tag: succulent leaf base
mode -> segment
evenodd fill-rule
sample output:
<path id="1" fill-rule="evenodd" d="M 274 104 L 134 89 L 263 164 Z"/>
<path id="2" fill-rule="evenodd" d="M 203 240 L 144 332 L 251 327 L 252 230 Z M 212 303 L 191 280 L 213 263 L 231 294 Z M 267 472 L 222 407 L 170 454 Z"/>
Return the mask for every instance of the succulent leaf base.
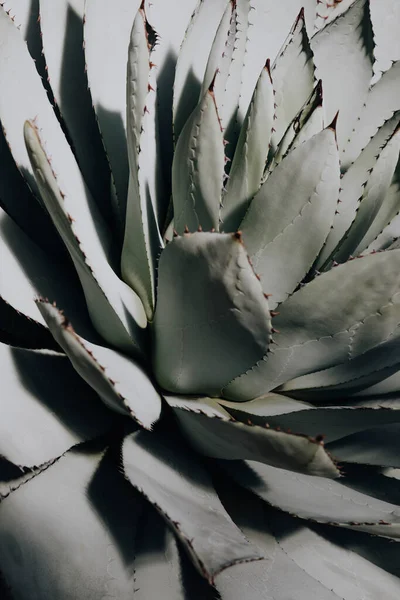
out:
<path id="1" fill-rule="evenodd" d="M 18 600 L 397 600 L 400 595 L 400 96 L 400 3 L 395 0 L 113 0 L 7 0 L 0 5 L 0 242 L 1 246 L 0 347 L 1 369 L 0 436 L 0 595 Z"/>

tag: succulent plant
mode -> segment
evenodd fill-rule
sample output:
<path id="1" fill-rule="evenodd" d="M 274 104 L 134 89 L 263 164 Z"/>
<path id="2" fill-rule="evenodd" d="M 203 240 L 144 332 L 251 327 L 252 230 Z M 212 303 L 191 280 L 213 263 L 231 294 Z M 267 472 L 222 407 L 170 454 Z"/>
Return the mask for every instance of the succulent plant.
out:
<path id="1" fill-rule="evenodd" d="M 1 248 L 0 344 L 2 377 L 0 408 L 0 587 L 4 597 L 19 600 L 179 600 L 206 599 L 241 600 L 396 600 L 400 592 L 400 398 L 400 160 L 400 48 L 398 38 L 400 3 L 392 0 L 155 0 L 8 0 L 0 6 Z"/>

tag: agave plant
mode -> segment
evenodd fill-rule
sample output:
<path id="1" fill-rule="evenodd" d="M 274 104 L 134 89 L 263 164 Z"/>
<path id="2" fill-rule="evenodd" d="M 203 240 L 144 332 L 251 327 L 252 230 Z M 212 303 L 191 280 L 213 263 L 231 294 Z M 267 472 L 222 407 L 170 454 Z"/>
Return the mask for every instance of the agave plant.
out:
<path id="1" fill-rule="evenodd" d="M 0 431 L 0 561 L 2 596 L 21 600 L 178 599 L 269 600 L 396 600 L 399 596 L 400 480 L 400 333 L 400 111 L 400 4 L 394 0 L 181 0 L 39 0 L 9 0 L 0 7 L 1 232 L 2 264 L 0 317 L 2 384 Z"/>

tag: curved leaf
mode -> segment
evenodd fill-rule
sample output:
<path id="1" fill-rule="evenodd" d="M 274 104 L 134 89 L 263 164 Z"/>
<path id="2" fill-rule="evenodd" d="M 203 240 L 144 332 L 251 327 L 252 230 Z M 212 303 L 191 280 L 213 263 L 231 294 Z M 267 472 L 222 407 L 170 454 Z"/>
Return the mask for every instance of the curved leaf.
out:
<path id="1" fill-rule="evenodd" d="M 400 467 L 399 450 L 399 441 L 400 427 L 398 423 L 394 423 L 387 425 L 379 425 L 375 421 L 374 427 L 351 434 L 329 444 L 330 451 L 342 461 L 352 463 L 390 467 Z"/>
<path id="2" fill-rule="evenodd" d="M 221 465 L 237 482 L 250 490 L 271 505 L 283 511 L 300 518 L 328 524 L 396 539 L 400 538 L 400 507 L 354 490 L 346 485 L 345 479 L 339 481 L 307 475 L 298 474 L 293 472 L 268 466 L 252 461 L 247 464 L 233 463 L 225 460 Z"/>
<path id="3" fill-rule="evenodd" d="M 390 331 L 380 331 L 379 318 L 381 310 L 387 309 L 389 315 L 395 318 L 398 311 L 400 251 L 394 250 L 388 253 L 379 253 L 345 263 L 319 276 L 298 291 L 280 306 L 280 314 L 273 320 L 280 333 L 276 335 L 274 348 L 249 371 L 229 384 L 222 394 L 229 399 L 250 399 L 260 396 L 295 377 L 334 366 L 356 357 L 384 340 L 385 334 L 389 337 L 396 328 L 392 318 L 388 319 Z"/>
<path id="4" fill-rule="evenodd" d="M 205 412 L 196 399 L 186 400 L 169 396 L 165 396 L 168 403 L 172 406 L 185 435 L 194 447 L 203 454 L 215 458 L 234 460 L 244 459 L 257 461 L 277 467 L 313 475 L 319 475 L 331 478 L 337 477 L 340 473 L 331 459 L 326 453 L 320 440 L 293 433 L 270 429 L 268 425 L 261 427 L 250 422 L 243 423 L 234 419 L 214 401 L 210 401 Z"/>
<path id="5" fill-rule="evenodd" d="M 197 4 L 186 32 L 177 61 L 174 85 L 173 114 L 175 139 L 178 140 L 182 130 L 198 103 L 203 79 L 212 43 L 229 0 L 198 0 Z"/>
<path id="6" fill-rule="evenodd" d="M 240 227 L 243 234 L 243 239 L 255 269 L 259 273 L 264 291 L 271 294 L 270 306 L 274 308 L 288 297 L 307 274 L 320 250 L 330 230 L 336 208 L 340 182 L 340 173 L 338 155 L 334 131 L 328 128 L 291 152 L 274 170 L 255 197 Z M 311 226 L 313 233 L 305 245 L 304 240 Z"/>
<path id="7" fill-rule="evenodd" d="M 48 329 L 39 322 L 28 317 L 14 308 L 0 296 L 0 341 L 11 345 L 28 349 L 48 349 L 60 352 L 61 349 L 55 341 Z"/>
<path id="8" fill-rule="evenodd" d="M 343 150 L 352 128 L 355 117 L 361 109 L 367 93 L 372 75 L 372 33 L 368 8 L 369 0 L 355 0 L 346 11 L 335 18 L 311 38 L 310 42 L 314 57 L 317 78 L 322 80 L 325 100 L 326 118 L 328 123 L 333 119 L 338 110 L 340 114 L 338 121 L 337 131 L 339 148 Z M 346 146 L 346 152 L 341 154 L 342 161 L 349 165 L 350 160 Z"/>
<path id="9" fill-rule="evenodd" d="M 38 306 L 54 337 L 66 353 L 75 369 L 79 374 L 99 395 L 107 406 L 118 412 L 132 416 L 139 424 L 148 429 L 158 420 L 161 410 L 161 399 L 144 369 L 128 357 L 112 349 L 94 344 L 78 335 L 63 314 L 50 304 L 44 301 L 39 301 Z"/>
<path id="10" fill-rule="evenodd" d="M 268 61 L 260 75 L 247 113 L 241 130 L 229 174 L 229 178 L 226 185 L 226 192 L 222 197 L 221 217 L 223 231 L 233 231 L 237 229 L 243 217 L 250 202 L 260 188 L 270 145 L 274 113 L 274 100 L 272 83 Z"/>
<path id="11" fill-rule="evenodd" d="M 118 214 L 122 229 L 125 222 L 126 201 L 128 190 L 129 168 L 126 147 L 126 64 L 130 33 L 135 16 L 141 4 L 141 0 L 119 0 L 117 10 L 106 0 L 86 0 L 85 5 L 84 35 L 85 57 L 89 85 L 94 107 L 110 164 L 114 182 L 117 201 Z"/>
<path id="12" fill-rule="evenodd" d="M 302 9 L 293 26 L 285 42 L 272 66 L 271 73 L 273 84 L 276 110 L 274 124 L 274 131 L 272 135 L 272 150 L 276 150 L 278 144 L 287 128 L 311 94 L 315 83 L 313 56 L 306 31 L 304 9 Z"/>
<path id="13" fill-rule="evenodd" d="M 252 269 L 239 235 L 210 233 L 195 233 L 176 238 L 166 247 L 161 256 L 159 266 L 158 298 L 154 321 L 154 333 L 153 368 L 158 382 L 165 389 L 173 392 L 218 395 L 219 390 L 236 375 L 264 354 L 269 344 L 271 329 L 271 321 L 267 301 Z"/>
<path id="14" fill-rule="evenodd" d="M 199 226 L 206 230 L 219 227 L 219 215 L 224 176 L 224 143 L 222 129 L 218 113 L 212 84 L 202 98 L 183 128 L 176 147 L 172 167 L 172 186 L 174 213 L 174 226 L 181 235 L 187 226 L 190 231 L 196 231 Z"/>
<path id="15" fill-rule="evenodd" d="M 222 506 L 207 474 L 191 452 L 182 445 L 171 442 L 167 445 L 157 436 L 143 432 L 137 432 L 125 438 L 122 449 L 124 472 L 129 481 L 153 504 L 174 530 L 201 574 L 212 583 L 216 575 L 224 569 L 236 563 L 256 560 L 262 557 L 258 550 L 250 544 L 229 517 Z"/>
<path id="16" fill-rule="evenodd" d="M 111 175 L 95 116 L 88 86 L 83 45 L 83 17 L 85 0 L 59 0 L 56 4 L 51 0 L 40 0 L 39 21 L 48 79 L 56 104 L 60 111 L 72 140 L 77 159 L 88 186 L 96 201 L 97 205 L 106 219 L 112 218 L 111 199 Z"/>
<path id="17" fill-rule="evenodd" d="M 157 171 L 155 140 L 152 134 L 149 114 L 152 114 L 154 120 L 155 106 L 148 108 L 149 98 L 152 90 L 150 74 L 151 68 L 151 45 L 155 34 L 148 22 L 144 10 L 140 8 L 133 24 L 128 54 L 127 91 L 127 132 L 130 179 L 128 192 L 124 241 L 121 259 L 121 268 L 124 279 L 139 295 L 145 308 L 148 320 L 152 319 L 155 300 L 155 264 L 162 246 L 162 242 L 157 222 L 156 212 L 152 202 L 151 177 L 152 170 Z"/>
<path id="18" fill-rule="evenodd" d="M 147 322 L 142 303 L 137 295 L 123 282 L 118 278 L 108 262 L 108 258 L 103 248 L 94 223 L 89 215 L 82 214 L 81 206 L 68 205 L 66 196 L 55 176 L 52 166 L 42 144 L 37 127 L 26 121 L 24 129 L 25 140 L 34 173 L 44 202 L 73 260 L 83 288 L 92 322 L 100 334 L 110 343 L 128 352 L 141 350 L 143 331 Z M 80 226 L 75 226 L 75 215 Z"/>

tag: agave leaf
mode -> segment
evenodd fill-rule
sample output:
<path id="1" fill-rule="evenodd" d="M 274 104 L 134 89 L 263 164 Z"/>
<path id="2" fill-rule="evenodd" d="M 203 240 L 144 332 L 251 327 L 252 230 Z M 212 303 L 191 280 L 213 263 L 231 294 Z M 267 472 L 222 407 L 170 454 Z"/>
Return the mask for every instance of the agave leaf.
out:
<path id="1" fill-rule="evenodd" d="M 252 368 L 225 388 L 223 395 L 230 399 L 250 399 L 260 396 L 293 378 L 340 364 L 365 352 L 366 348 L 357 345 L 357 336 L 363 336 L 364 342 L 379 343 L 379 314 L 386 305 L 392 315 L 391 305 L 396 307 L 392 309 L 396 315 L 398 298 L 400 251 L 394 250 L 389 253 L 376 254 L 357 259 L 339 266 L 321 275 L 298 291 L 280 306 L 280 313 L 274 321 L 274 325 L 281 332 L 275 336 L 276 344 L 263 359 Z M 369 319 L 375 324 L 369 340 Z M 380 335 L 386 335 L 384 330 Z"/>
<path id="2" fill-rule="evenodd" d="M 172 169 L 172 187 L 174 211 L 174 225 L 178 233 L 183 233 L 186 226 L 193 232 L 200 226 L 206 230 L 219 227 L 219 215 L 224 176 L 224 163 L 225 163 L 223 134 L 217 108 L 212 84 L 201 99 L 182 131 L 175 150 Z"/>
<path id="3" fill-rule="evenodd" d="M 14 492 L 0 504 L 0 552 L 2 568 L 6 579 L 16 597 L 23 597 L 28 589 L 31 596 L 45 600 L 56 598 L 60 600 L 80 599 L 97 600 L 107 593 L 126 600 L 132 597 L 132 591 L 135 587 L 135 541 L 138 519 L 141 513 L 142 501 L 117 471 L 114 465 L 106 458 L 101 462 L 102 452 L 86 452 L 77 450 L 70 452 L 49 468 Z"/>
<path id="4" fill-rule="evenodd" d="M 400 427 L 398 423 L 380 425 L 376 422 L 371 424 L 376 426 L 357 432 L 350 434 L 335 441 L 329 444 L 329 450 L 342 461 L 352 463 L 390 467 L 400 467 L 399 454 L 399 441 Z"/>
<path id="5" fill-rule="evenodd" d="M 74 445 L 105 433 L 113 426 L 116 417 L 102 404 L 97 396 L 76 374 L 65 356 L 43 351 L 35 351 L 11 347 L 0 343 L 0 352 L 2 368 L 2 381 L 0 434 L 0 454 L 14 464 L 29 467 L 40 465 L 61 455 Z"/>
<path id="6" fill-rule="evenodd" d="M 211 47 L 229 0 L 199 0 L 193 13 L 185 35 L 177 61 L 174 86 L 173 115 L 175 140 L 179 137 L 183 128 L 189 117 L 198 104 L 201 88 Z"/>
<path id="7" fill-rule="evenodd" d="M 228 461 L 220 461 L 221 465 L 237 482 L 250 490 L 264 500 L 270 505 L 299 518 L 312 520 L 319 523 L 323 523 L 396 539 L 400 538 L 400 507 L 356 491 L 339 481 L 297 473 L 264 465 L 254 461 L 249 461 L 245 464 L 235 463 Z"/>
<path id="8" fill-rule="evenodd" d="M 217 400 L 219 404 L 234 416 L 243 414 L 243 418 L 239 415 L 237 420 L 246 421 L 251 415 L 251 419 L 255 424 L 259 424 L 258 417 L 261 417 L 263 425 L 265 425 L 265 418 L 304 410 L 313 409 L 313 406 L 304 402 L 295 400 L 280 394 L 269 393 L 256 399 L 241 403 L 233 402 L 221 399 Z"/>
<path id="9" fill-rule="evenodd" d="M 220 114 L 224 98 L 225 88 L 229 72 L 229 67 L 232 60 L 233 48 L 235 43 L 236 27 L 237 23 L 236 8 L 233 2 L 229 1 L 222 16 L 215 35 L 208 58 L 200 94 L 204 95 L 209 88 L 215 76 L 215 74 L 218 70 L 214 90 L 217 104 Z"/>
<path id="10" fill-rule="evenodd" d="M 176 538 L 171 530 L 152 506 L 146 504 L 146 509 L 140 520 L 136 541 L 135 572 L 135 600 L 147 600 L 160 597 L 166 600 L 185 600 L 189 597 L 207 600 L 216 600 L 215 590 L 197 572 L 178 546 Z"/>
<path id="11" fill-rule="evenodd" d="M 40 27 L 49 83 L 56 103 L 65 122 L 75 150 L 78 162 L 83 173 L 85 180 L 105 218 L 112 219 L 111 198 L 110 171 L 96 120 L 88 87 L 83 46 L 83 17 L 85 0 L 62 0 L 56 3 L 51 0 L 40 0 Z"/>
<path id="12" fill-rule="evenodd" d="M 233 50 L 231 59 L 228 63 L 228 70 L 225 87 L 224 98 L 220 108 L 217 95 L 217 104 L 219 113 L 221 117 L 221 122 L 224 129 L 225 138 L 228 143 L 227 148 L 227 156 L 231 159 L 233 155 L 239 135 L 244 116 L 239 114 L 238 110 L 243 84 L 243 69 L 246 59 L 247 47 L 249 39 L 247 34 L 251 28 L 250 17 L 251 12 L 255 7 L 250 0 L 235 0 L 234 5 L 235 33 L 233 43 Z M 251 89 L 254 90 L 254 84 Z"/>
<path id="13" fill-rule="evenodd" d="M 31 349 L 47 349 L 60 352 L 61 348 L 57 344 L 47 328 L 37 321 L 28 317 L 14 308 L 0 296 L 0 341 L 12 345 L 22 348 Z"/>
<path id="14" fill-rule="evenodd" d="M 400 365 L 399 369 L 394 373 L 388 377 L 382 380 L 376 384 L 368 388 L 361 391 L 356 395 L 358 400 L 359 395 L 367 400 L 371 397 L 372 398 L 379 398 L 381 403 L 383 401 L 380 397 L 387 394 L 389 398 L 393 398 L 393 394 L 397 394 L 399 388 L 400 382 Z"/>
<path id="15" fill-rule="evenodd" d="M 334 253 L 340 245 L 342 239 L 356 217 L 357 207 L 365 191 L 365 186 L 370 178 L 372 172 L 375 167 L 383 149 L 388 143 L 398 124 L 399 118 L 399 114 L 395 114 L 392 118 L 380 128 L 362 151 L 355 161 L 344 174 L 341 180 L 341 188 L 339 197 L 340 205 L 335 214 L 332 229 L 329 234 L 325 244 L 315 265 L 315 268 L 322 269 L 329 265 Z"/>
<path id="16" fill-rule="evenodd" d="M 41 295 L 59 303 L 61 307 L 66 309 L 79 324 L 80 329 L 86 330 L 90 326 L 84 297 L 80 289 L 79 281 L 73 268 L 69 264 L 58 261 L 56 257 L 47 254 L 29 239 L 9 217 L 0 208 L 0 247 L 1 263 L 0 294 L 4 300 L 16 310 L 27 317 L 44 325 L 44 321 L 34 302 L 36 296 Z"/>
<path id="17" fill-rule="evenodd" d="M 296 520 L 286 515 L 276 512 L 270 520 L 270 525 L 279 545 L 288 557 L 301 569 L 316 580 L 320 581 L 323 586 L 337 594 L 338 598 L 345 600 L 374 600 L 382 596 L 389 600 L 396 600 L 400 591 L 398 578 L 371 563 L 356 552 L 342 548 L 325 537 L 324 531 L 316 526 L 310 527 L 300 526 Z M 393 552 L 397 551 L 393 547 Z"/>
<path id="18" fill-rule="evenodd" d="M 337 131 L 339 148 L 343 149 L 352 128 L 355 117 L 361 109 L 367 93 L 372 75 L 372 34 L 368 8 L 369 0 L 355 0 L 344 13 L 338 16 L 311 38 L 310 43 L 313 51 L 317 78 L 322 79 L 324 92 L 325 106 L 327 122 L 330 122 L 338 110 L 340 114 Z M 342 158 L 346 163 L 350 160 L 347 151 Z"/>
<path id="19" fill-rule="evenodd" d="M 123 232 L 125 220 L 126 200 L 128 191 L 129 169 L 126 147 L 126 67 L 127 51 L 133 21 L 141 3 L 140 0 L 123 0 L 118 3 L 118 10 L 114 10 L 107 0 L 86 0 L 85 7 L 84 36 L 85 56 L 89 86 L 96 114 L 110 164 L 117 198 L 118 214 Z"/>
<path id="20" fill-rule="evenodd" d="M 25 140 L 35 177 L 43 199 L 50 214 L 72 258 L 83 288 L 92 322 L 100 334 L 110 343 L 129 352 L 141 350 L 143 330 L 147 324 L 145 313 L 139 297 L 123 282 L 118 278 L 108 262 L 108 258 L 96 230 L 95 223 L 91 220 L 90 215 L 82 210 L 82 204 L 68 203 L 68 196 L 61 188 L 39 136 L 39 132 L 32 123 L 26 121 L 24 129 Z"/>
<path id="21" fill-rule="evenodd" d="M 253 424 L 263 427 L 268 423 L 272 429 L 278 427 L 286 431 L 295 431 L 313 437 L 323 436 L 325 443 L 329 444 L 340 438 L 368 429 L 375 425 L 378 426 L 395 424 L 400 422 L 400 411 L 394 408 L 359 406 L 355 407 L 342 406 L 316 407 L 292 400 L 293 405 L 299 405 L 289 413 L 289 406 L 284 404 L 289 400 L 282 397 L 283 408 L 281 413 L 270 411 L 267 397 L 263 410 L 262 406 L 255 401 L 240 403 L 233 403 L 222 402 L 222 406 L 237 420 L 243 422 L 250 420 Z M 327 449 L 336 457 L 335 453 L 329 445 Z M 278 400 L 276 401 L 276 410 L 279 406 Z"/>
<path id="22" fill-rule="evenodd" d="M 270 144 L 274 113 L 274 105 L 273 86 L 270 73 L 268 60 L 260 75 L 248 110 L 241 130 L 230 170 L 225 193 L 222 200 L 221 217 L 224 231 L 233 231 L 237 229 L 243 217 L 250 202 L 260 188 Z"/>
<path id="23" fill-rule="evenodd" d="M 306 31 L 304 10 L 302 9 L 293 26 L 271 69 L 275 98 L 276 111 L 274 125 L 275 130 L 272 135 L 272 150 L 275 151 L 280 140 L 291 122 L 312 93 L 315 82 L 313 56 Z"/>
<path id="24" fill-rule="evenodd" d="M 274 308 L 291 294 L 310 269 L 329 232 L 335 213 L 340 182 L 339 160 L 334 131 L 328 128 L 291 152 L 274 170 L 255 197 L 240 227 L 246 247 L 255 269 L 260 275 L 264 291 L 271 294 L 270 307 Z M 304 245 L 304 239 L 311 227 L 314 235 Z"/>
<path id="25" fill-rule="evenodd" d="M 167 445 L 160 437 L 140 431 L 132 434 L 124 440 L 122 449 L 124 472 L 129 481 L 153 504 L 174 530 L 201 574 L 211 582 L 218 573 L 235 563 L 258 559 L 263 557 L 256 548 L 248 542 L 224 510 L 206 472 L 191 453 L 183 445 L 171 442 Z"/>
<path id="26" fill-rule="evenodd" d="M 211 395 L 218 395 L 219 390 L 238 373 L 262 357 L 268 347 L 271 333 L 271 321 L 267 301 L 252 269 L 239 234 L 195 233 L 176 238 L 168 245 L 161 255 L 159 267 L 158 297 L 154 323 L 153 367 L 158 383 L 169 391 L 188 394 L 200 392 Z"/>
<path id="27" fill-rule="evenodd" d="M 334 254 L 334 259 L 338 262 L 343 262 L 348 259 L 350 255 L 358 255 L 369 245 L 380 231 L 380 227 L 379 223 L 375 224 L 374 220 L 381 208 L 388 192 L 399 157 L 400 143 L 400 129 L 398 128 L 383 149 L 375 165 L 366 185 L 354 220 L 341 243 L 337 253 Z"/>
<path id="28" fill-rule="evenodd" d="M 0 127 L 0 206 L 29 237 L 48 254 L 58 259 L 67 253 L 55 229 L 49 216 L 39 201 L 33 194 L 15 163 L 3 132 Z"/>
<path id="29" fill-rule="evenodd" d="M 399 79 L 400 61 L 397 61 L 370 89 L 364 101 L 364 105 L 357 111 L 358 117 L 354 125 L 355 131 L 351 134 L 349 143 L 345 146 L 342 158 L 343 166 L 346 167 L 354 161 L 359 154 L 361 150 L 375 134 L 378 129 L 400 109 L 399 93 L 400 89 Z"/>
<path id="30" fill-rule="evenodd" d="M 140 9 L 137 14 L 132 29 L 128 55 L 127 92 L 127 131 L 130 178 L 128 194 L 124 242 L 121 259 L 121 268 L 124 279 L 138 294 L 142 300 L 148 319 L 152 319 L 155 300 L 155 264 L 162 245 L 162 241 L 158 227 L 155 207 L 152 205 L 151 174 L 152 169 L 157 170 L 157 163 L 152 159 L 156 156 L 155 140 L 150 124 L 150 110 L 154 120 L 155 107 L 148 108 L 149 98 L 152 91 L 150 75 L 151 67 L 151 46 L 154 41 L 150 38 L 155 35 L 148 22 L 144 10 Z"/>
<path id="31" fill-rule="evenodd" d="M 267 176 L 282 160 L 289 152 L 308 140 L 322 130 L 324 126 L 324 121 L 322 101 L 322 83 L 320 80 L 316 85 L 311 95 L 292 121 L 288 127 L 277 147 L 271 162 L 268 166 Z"/>
<path id="32" fill-rule="evenodd" d="M 277 467 L 305 473 L 333 478 L 338 476 L 339 472 L 331 459 L 325 452 L 323 446 L 319 441 L 303 436 L 253 425 L 251 421 L 243 423 L 234 419 L 214 401 L 208 398 L 206 411 L 202 410 L 196 399 L 184 400 L 178 397 L 164 396 L 173 409 L 186 436 L 192 445 L 203 454 L 216 458 L 232 460 L 245 459 L 254 460 Z"/>
<path id="33" fill-rule="evenodd" d="M 382 72 L 389 70 L 393 61 L 400 60 L 400 42 L 398 37 L 396 24 L 400 23 L 400 7 L 398 3 L 387 0 L 383 0 L 380 2 L 370 2 L 369 8 L 370 10 L 373 29 L 375 47 L 374 50 L 374 56 L 375 60 L 374 67 L 375 78 L 379 76 Z"/>
<path id="34" fill-rule="evenodd" d="M 366 392 L 369 388 L 390 377 L 400 369 L 398 354 L 399 341 L 396 335 L 392 341 L 379 344 L 374 348 L 348 361 L 333 367 L 298 377 L 286 382 L 279 388 L 280 392 L 287 393 L 294 397 L 316 402 L 322 397 L 325 402 L 343 398 L 343 394 L 353 394 L 361 391 Z"/>
<path id="35" fill-rule="evenodd" d="M 320 582 L 318 577 L 314 578 L 300 568 L 292 558 L 288 556 L 278 544 L 272 532 L 271 522 L 275 520 L 277 513 L 258 498 L 245 490 L 231 484 L 224 477 L 222 486 L 217 486 L 224 504 L 232 517 L 249 539 L 255 543 L 265 554 L 266 560 L 248 565 L 237 565 L 216 577 L 216 586 L 223 598 L 231 600 L 262 600 L 265 596 L 266 589 L 272 598 L 285 598 L 285 600 L 297 600 L 304 597 L 310 600 L 343 600 L 328 588 L 324 587 Z"/>
<path id="36" fill-rule="evenodd" d="M 79 374 L 99 395 L 107 406 L 123 414 L 129 414 L 141 425 L 150 430 L 154 422 L 158 420 L 161 410 L 161 399 L 145 371 L 141 366 L 122 354 L 112 349 L 94 344 L 78 335 L 63 314 L 50 304 L 39 300 L 38 306 L 54 337 L 67 354 L 74 368 Z"/>

